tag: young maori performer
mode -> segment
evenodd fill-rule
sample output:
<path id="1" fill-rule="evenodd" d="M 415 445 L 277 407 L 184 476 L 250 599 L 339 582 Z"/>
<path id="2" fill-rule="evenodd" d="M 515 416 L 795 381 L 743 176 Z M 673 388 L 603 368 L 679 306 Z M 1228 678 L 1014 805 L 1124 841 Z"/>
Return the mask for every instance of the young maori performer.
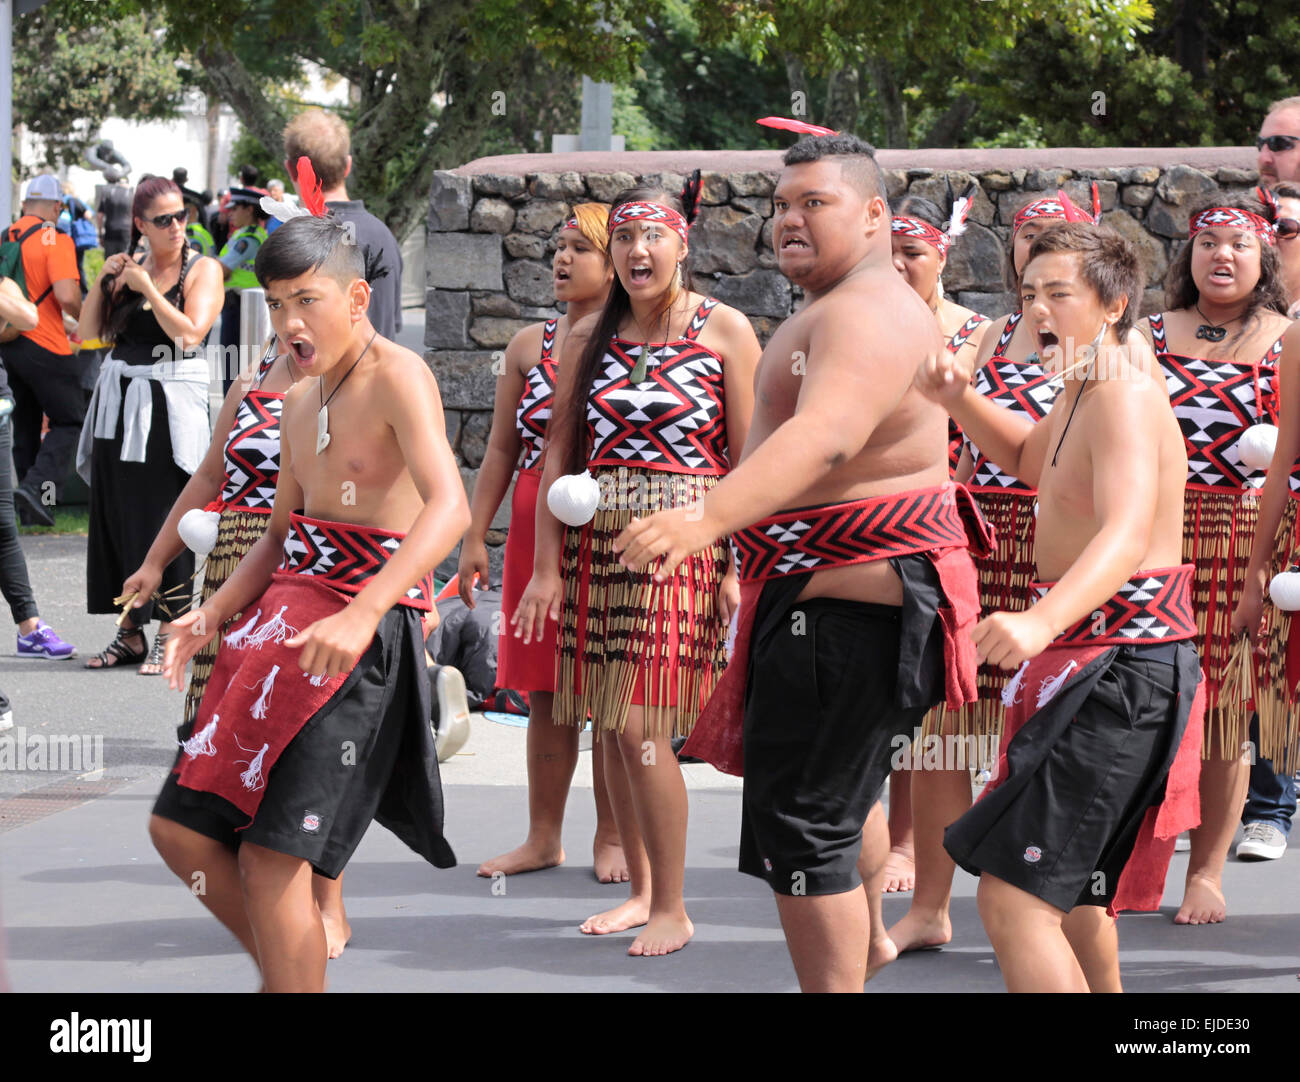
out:
<path id="1" fill-rule="evenodd" d="M 1257 687 L 1269 678 L 1251 671 L 1251 645 L 1232 630 L 1231 616 L 1244 588 L 1259 510 L 1257 490 L 1269 461 L 1246 454 L 1255 466 L 1243 461 L 1241 442 L 1253 426 L 1272 422 L 1276 416 L 1275 368 L 1288 325 L 1279 261 L 1273 240 L 1271 208 L 1252 196 L 1209 195 L 1190 208 L 1189 240 L 1170 266 L 1166 282 L 1166 313 L 1151 316 L 1140 328 L 1153 344 L 1168 383 L 1169 396 L 1185 437 L 1189 465 L 1182 558 L 1196 567 L 1193 593 L 1207 693 L 1201 777 L 1201 826 L 1193 831 L 1184 897 L 1174 922 L 1182 924 L 1214 923 L 1227 917 L 1221 872 L 1242 811 L 1250 769 L 1251 679 Z M 1289 532 L 1294 519 L 1294 501 L 1284 501 L 1280 529 Z"/>
<path id="2" fill-rule="evenodd" d="M 242 622 L 224 638 L 176 778 L 184 824 L 158 816 L 150 827 L 169 867 L 187 880 L 204 871 L 208 904 L 257 959 L 266 991 L 322 990 L 327 938 L 311 887 L 313 870 L 335 879 L 375 817 L 438 868 L 455 864 L 442 832 L 442 806 L 419 613 L 431 609 L 431 568 L 450 551 L 469 521 L 469 512 L 444 429 L 437 384 L 419 357 L 377 336 L 366 315 L 369 293 L 360 249 L 337 219 L 306 216 L 286 221 L 259 250 L 255 271 L 267 293 L 273 329 L 305 377 L 286 393 L 281 418 L 280 472 L 267 530 L 213 598 L 178 624 L 164 664 L 171 687 L 180 688 L 186 663 L 237 612 Z M 237 828 L 238 850 L 197 830 L 190 817 L 215 815 Z"/>
<path id="3" fill-rule="evenodd" d="M 657 566 L 660 576 L 730 533 L 738 551 L 743 587 L 734 656 L 685 751 L 745 777 L 740 871 L 766 879 L 773 891 L 798 980 L 804 991 L 862 991 L 864 979 L 896 955 L 883 926 L 881 880 L 890 840 L 878 797 L 889 772 L 891 744 L 945 697 L 955 706 L 974 697 L 974 652 L 968 637 L 979 610 L 969 534 L 985 542 L 984 526 L 966 491 L 947 477 L 945 416 L 911 385 L 927 354 L 947 352 L 934 316 L 892 265 L 889 211 L 872 147 L 853 135 L 806 137 L 787 150 L 774 196 L 774 245 L 782 272 L 803 289 L 809 301 L 772 336 L 757 374 L 755 422 L 739 466 L 699 504 L 634 520 L 615 543 L 629 567 Z"/>
<path id="4" fill-rule="evenodd" d="M 990 321 L 985 317 L 946 298 L 942 285 L 942 276 L 953 241 L 962 233 L 977 187 L 973 187 L 955 201 L 946 227 L 938 208 L 928 200 L 914 196 L 904 200 L 891 222 L 894 264 L 911 287 L 925 300 L 938 321 L 949 351 L 967 350 L 977 354 Z M 891 850 L 885 869 L 884 892 L 912 890 L 914 880 L 911 778 L 910 769 L 899 768 L 891 773 L 889 815 Z M 950 475 L 954 474 L 960 460 L 963 441 L 959 427 L 950 418 L 948 422 L 948 458 Z M 943 712 L 936 711 L 936 721 Z"/>
<path id="5" fill-rule="evenodd" d="M 900 952 L 947 943 L 952 937 L 948 910 L 955 867 L 942 845 L 943 830 L 972 805 L 970 767 L 981 764 L 943 764 L 941 769 L 915 770 L 909 782 L 919 790 L 910 802 L 915 816 L 916 887 L 909 911 L 889 932 Z M 1025 606 L 1033 570 L 1035 490 L 1021 479 L 1005 473 L 967 436 L 955 479 L 967 485 L 995 531 L 997 551 L 986 558 L 977 558 L 982 612 L 1013 611 Z M 975 360 L 974 391 L 1033 423 L 1043 417 L 1060 391 L 1060 381 L 1050 376 L 1039 357 L 1034 336 L 1018 310 L 989 326 Z M 995 747 L 1002 722 L 1001 692 L 1006 675 L 987 663 L 978 669 L 978 702 L 956 712 L 944 711 L 942 736 L 957 733 L 959 749 Z M 1018 281 L 1032 243 L 1046 230 L 1067 221 L 1095 221 L 1100 201 L 1094 190 L 1092 215 L 1081 209 L 1061 190 L 1054 195 L 1029 202 L 1015 215 L 1008 263 L 1013 281 Z M 897 800 L 904 799 L 902 785 Z"/>
<path id="6" fill-rule="evenodd" d="M 1025 479 L 1039 491 L 1035 555 L 1039 578 L 1028 610 L 990 613 L 974 630 L 980 657 L 1015 675 L 1003 690 L 1008 713 L 996 775 L 978 802 L 945 832 L 944 845 L 960 866 L 979 876 L 978 907 L 1009 991 L 1121 991 L 1115 911 L 1158 907 L 1178 831 L 1195 822 L 1199 727 L 1190 720 L 1200 678 L 1190 600 L 1191 566 L 1179 564 L 1186 455 L 1156 363 L 1142 343 L 1124 345 L 1144 280 L 1136 251 L 1125 239 L 1102 227 L 1075 222 L 1047 231 L 1033 244 L 1020 283 L 1021 310 L 1043 359 L 1064 376 L 1065 389 L 1045 419 L 1035 424 L 995 405 L 968 385 L 971 371 L 949 355 L 927 365 L 917 385 L 948 408 L 972 440 L 1007 472 Z"/>
<path id="7" fill-rule="evenodd" d="M 552 409 L 560 355 L 573 326 L 605 305 L 614 273 L 608 258 L 608 206 L 597 203 L 579 204 L 557 235 L 552 269 L 555 300 L 565 304 L 565 315 L 519 330 L 506 348 L 504 372 L 498 377 L 492 429 L 475 484 L 471 508 L 474 520 L 461 545 L 458 569 L 459 594 L 469 608 L 475 605 L 472 587 L 476 574 L 486 590 L 489 564 L 484 537 L 511 481 L 515 477 L 502 586 L 502 614 L 513 614 L 532 574 L 537 496 L 542 470 L 546 430 Z M 556 626 L 548 623 L 543 637 L 527 643 L 510 633 L 503 621 L 499 642 L 496 687 L 526 691 L 529 703 L 527 766 L 529 777 L 529 831 L 522 846 L 479 865 L 478 875 L 488 877 L 499 871 L 507 875 L 556 866 L 565 860 L 561 839 L 564 810 L 578 755 L 578 727 L 553 722 L 553 697 L 555 686 Z M 597 731 L 592 757 L 597 823 L 593 849 L 594 871 L 600 883 L 627 882 L 628 874 L 605 785 L 603 752 Z"/>
<path id="8" fill-rule="evenodd" d="M 716 540 L 666 580 L 622 568 L 612 542 L 637 512 L 692 505 L 719 482 L 743 447 L 752 410 L 753 371 L 761 348 L 742 313 L 691 291 L 682 280 L 688 230 L 698 199 L 698 172 L 679 199 L 656 188 L 620 192 L 610 209 L 610 256 L 617 276 L 603 310 L 571 329 L 562 359 L 541 490 L 548 493 L 561 474 L 592 470 L 600 487 L 600 506 L 587 526 L 565 528 L 539 499 L 534 573 L 513 620 L 526 643 L 542 634 L 547 618 L 561 620 L 554 721 L 580 728 L 589 716 L 605 736 L 606 781 L 631 879 L 629 900 L 584 922 L 582 932 L 601 935 L 646 924 L 629 949 L 631 955 L 662 955 L 682 948 L 694 933 L 682 899 L 688 795 L 670 740 L 690 732 L 724 665 L 726 629 L 740 596 L 725 544 Z"/>

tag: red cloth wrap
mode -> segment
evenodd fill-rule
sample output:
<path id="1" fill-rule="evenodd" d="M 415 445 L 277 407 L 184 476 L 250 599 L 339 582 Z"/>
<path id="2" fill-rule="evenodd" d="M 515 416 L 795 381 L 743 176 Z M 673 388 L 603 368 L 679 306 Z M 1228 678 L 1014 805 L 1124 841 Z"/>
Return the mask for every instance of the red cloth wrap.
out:
<path id="1" fill-rule="evenodd" d="M 742 729 L 750 644 L 757 604 L 765 582 L 780 575 L 854 565 L 911 554 L 923 554 L 936 569 L 947 604 L 940 607 L 944 636 L 946 703 L 954 709 L 976 699 L 976 658 L 970 632 L 980 614 L 977 579 L 971 556 L 991 553 L 993 536 L 965 486 L 952 483 L 848 502 L 780 512 L 737 533 L 733 539 L 737 547 L 741 598 L 732 658 L 683 748 L 683 753 L 705 760 L 723 772 L 739 776 L 743 771 Z"/>
<path id="2" fill-rule="evenodd" d="M 1108 622 L 1085 618 L 1057 638 L 1044 652 L 1027 662 L 1013 679 L 1019 687 L 1007 705 L 996 770 L 980 798 L 997 789 L 1008 776 L 1006 750 L 1012 739 L 1041 708 L 1036 702 L 1040 687 L 1059 675 L 1072 660 L 1076 665 L 1075 676 L 1114 645 L 1137 645 L 1191 640 L 1197 636 L 1190 595 L 1193 565 L 1139 572 L 1099 611 L 1111 617 Z M 1167 778 L 1163 802 L 1148 809 L 1108 911 L 1113 916 L 1120 910 L 1153 911 L 1159 907 L 1177 835 L 1200 824 L 1199 779 L 1206 684 L 1203 678 L 1197 686 L 1188 721 Z M 1031 585 L 1035 600 L 1041 598 L 1054 583 Z M 1099 629 L 1090 646 L 1083 643 L 1083 631 L 1091 626 Z M 1072 683 L 1067 679 L 1053 692 L 1052 699 Z M 1162 584 L 1155 589 L 1141 589 L 1155 579 Z"/>

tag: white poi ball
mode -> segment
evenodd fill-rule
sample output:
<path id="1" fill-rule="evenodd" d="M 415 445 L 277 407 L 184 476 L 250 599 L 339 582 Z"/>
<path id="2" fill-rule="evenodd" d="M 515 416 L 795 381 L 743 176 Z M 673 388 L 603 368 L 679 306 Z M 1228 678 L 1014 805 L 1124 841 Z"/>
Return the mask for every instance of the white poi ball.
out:
<path id="1" fill-rule="evenodd" d="M 197 555 L 206 556 L 216 544 L 220 514 L 214 511 L 207 511 L 195 508 L 185 513 L 178 524 L 178 533 L 183 542 Z"/>
<path id="2" fill-rule="evenodd" d="M 569 526 L 580 527 L 592 520 L 600 501 L 600 489 L 596 480 L 585 471 L 577 474 L 562 476 L 553 483 L 547 494 L 547 506 L 557 519 Z"/>
<path id="3" fill-rule="evenodd" d="M 1292 571 L 1286 571 L 1273 576 L 1269 586 L 1269 594 L 1275 606 L 1279 609 L 1285 611 L 1295 611 L 1300 610 L 1300 572 Z"/>
<path id="4" fill-rule="evenodd" d="M 1237 447 L 1241 463 L 1251 469 L 1267 469 L 1272 460 L 1278 436 L 1278 428 L 1271 424 L 1257 424 L 1248 428 L 1238 440 Z"/>

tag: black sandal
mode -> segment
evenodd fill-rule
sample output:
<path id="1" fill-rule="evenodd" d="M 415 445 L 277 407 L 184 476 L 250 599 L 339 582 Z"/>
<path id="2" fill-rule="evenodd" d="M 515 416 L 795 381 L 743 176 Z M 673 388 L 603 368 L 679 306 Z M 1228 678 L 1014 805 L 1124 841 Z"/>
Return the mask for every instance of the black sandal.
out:
<path id="1" fill-rule="evenodd" d="M 123 666 L 139 666 L 148 656 L 148 640 L 142 628 L 132 628 L 121 628 L 109 646 L 86 662 L 84 668 L 93 670 L 113 668 Z M 126 639 L 139 635 L 142 644 L 138 650 L 132 650 L 126 644 Z"/>
<path id="2" fill-rule="evenodd" d="M 145 672 L 142 666 L 136 675 L 149 676 L 157 676 L 162 675 L 162 667 L 165 655 L 165 648 L 171 633 L 160 631 L 156 636 L 146 659 L 142 664 L 158 667 L 156 672 Z"/>

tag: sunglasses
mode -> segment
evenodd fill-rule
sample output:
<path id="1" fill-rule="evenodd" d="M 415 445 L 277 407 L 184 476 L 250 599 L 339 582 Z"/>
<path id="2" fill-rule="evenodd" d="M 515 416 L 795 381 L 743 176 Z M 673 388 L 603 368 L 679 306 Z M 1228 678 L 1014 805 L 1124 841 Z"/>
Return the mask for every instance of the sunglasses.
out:
<path id="1" fill-rule="evenodd" d="M 1276 235 L 1277 239 L 1282 240 L 1292 239 L 1300 234 L 1300 221 L 1293 218 L 1280 218 L 1275 222 Z"/>
<path id="2" fill-rule="evenodd" d="M 1281 153 L 1293 149 L 1300 141 L 1300 137 L 1285 135 L 1274 135 L 1267 137 L 1256 138 L 1255 144 L 1258 151 L 1266 146 L 1272 153 Z"/>
<path id="3" fill-rule="evenodd" d="M 166 228 L 173 222 L 184 225 L 187 220 L 188 214 L 187 210 L 183 210 L 170 214 L 165 214 L 152 217 L 149 221 L 156 227 L 161 229 Z"/>

